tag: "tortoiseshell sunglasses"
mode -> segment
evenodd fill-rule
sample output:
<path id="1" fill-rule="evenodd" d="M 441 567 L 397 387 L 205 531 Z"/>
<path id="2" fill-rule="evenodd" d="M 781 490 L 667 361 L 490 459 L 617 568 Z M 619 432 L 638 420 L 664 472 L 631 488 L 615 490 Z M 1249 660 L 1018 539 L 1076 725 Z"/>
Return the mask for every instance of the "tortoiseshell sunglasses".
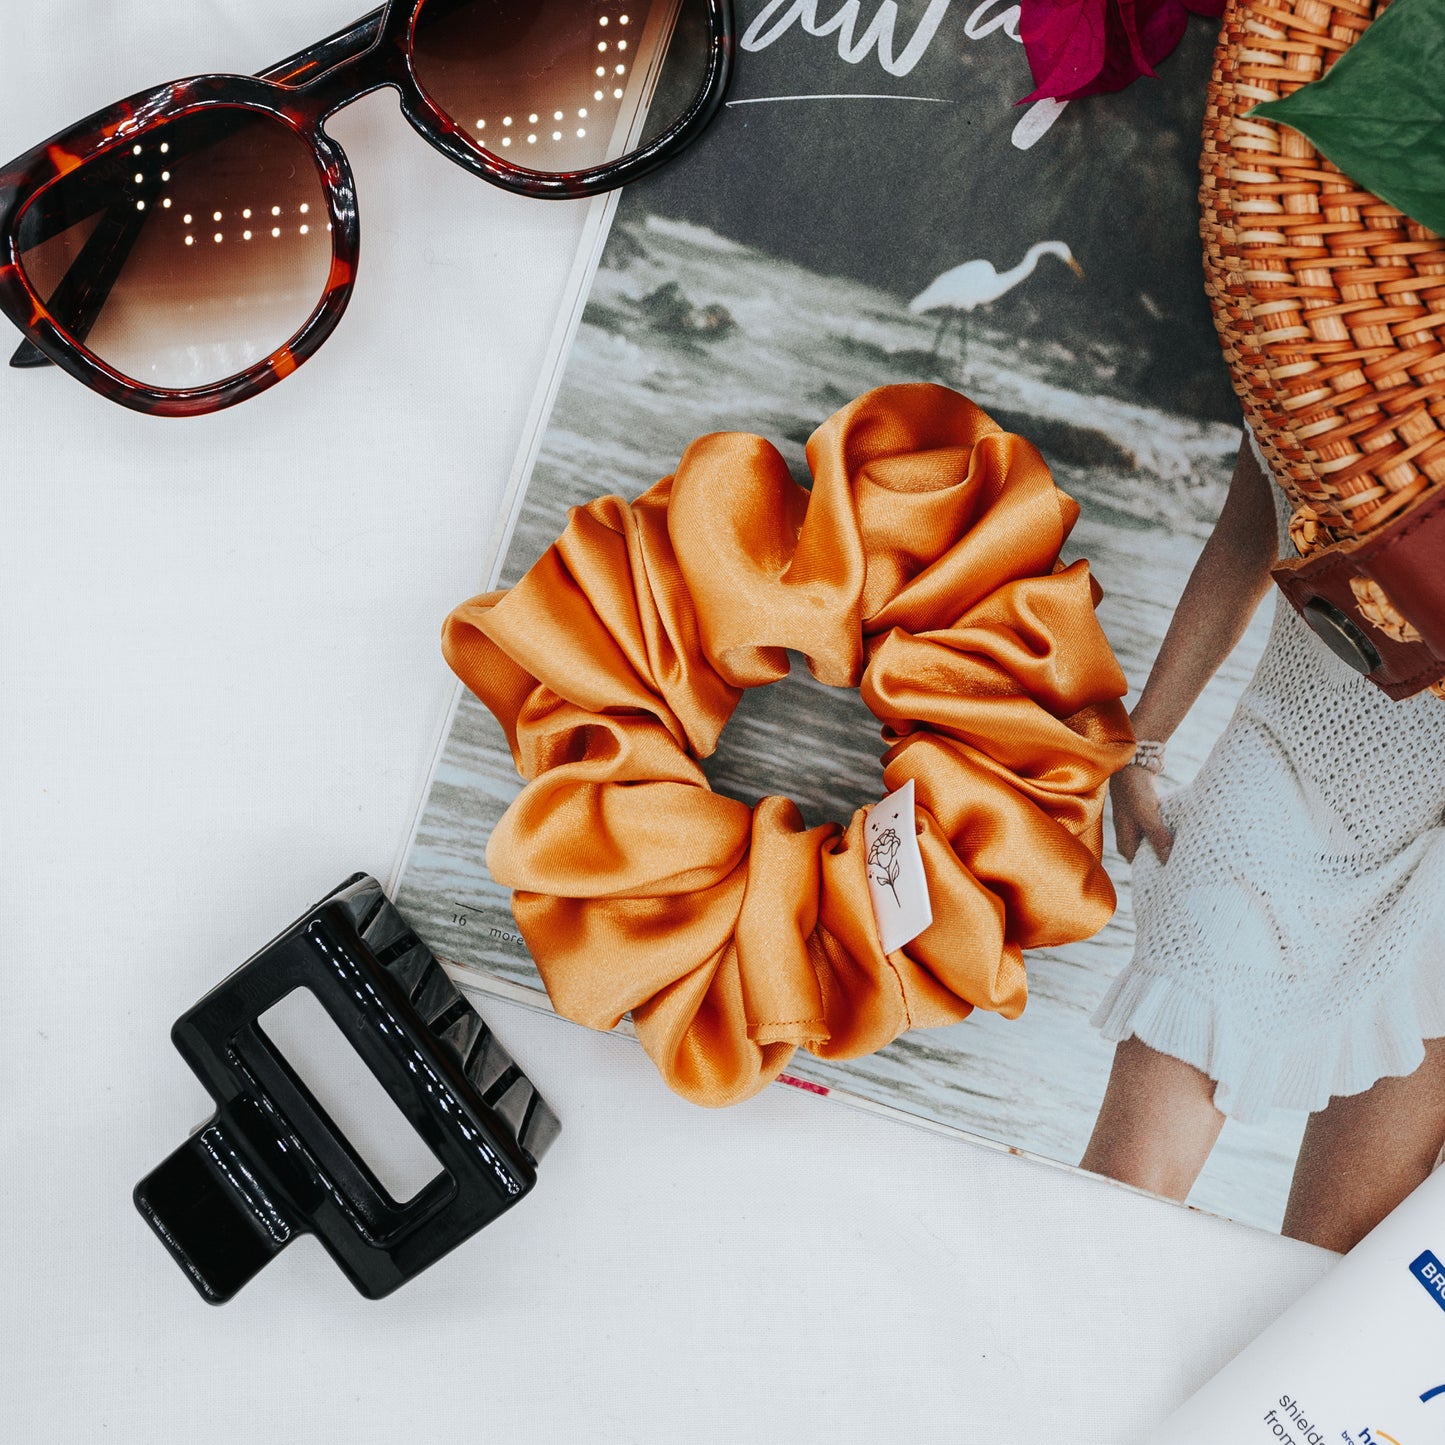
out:
<path id="1" fill-rule="evenodd" d="M 0 308 L 26 336 L 11 366 L 57 365 L 113 402 L 159 416 L 201 415 L 245 400 L 292 373 L 333 331 L 351 294 L 359 248 L 358 202 L 346 156 L 323 130 L 327 119 L 351 101 L 387 85 L 398 91 L 406 119 L 440 152 L 485 179 L 511 191 L 544 198 L 583 198 L 615 188 L 658 167 L 699 134 L 724 99 L 733 53 L 732 0 L 389 0 L 380 9 L 256 77 L 207 75 L 156 87 L 90 116 L 0 169 Z"/>

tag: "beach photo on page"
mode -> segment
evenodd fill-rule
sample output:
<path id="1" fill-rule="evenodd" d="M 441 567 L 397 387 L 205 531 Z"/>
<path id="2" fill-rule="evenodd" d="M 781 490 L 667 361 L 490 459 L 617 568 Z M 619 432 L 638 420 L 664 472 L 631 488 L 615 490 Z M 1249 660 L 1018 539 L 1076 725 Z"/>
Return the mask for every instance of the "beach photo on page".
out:
<path id="1" fill-rule="evenodd" d="M 673 471 L 691 439 L 716 430 L 755 432 L 775 443 L 803 484 L 808 435 L 852 398 L 886 383 L 933 382 L 959 391 L 1039 448 L 1057 483 L 1082 509 L 1063 559 L 1086 558 L 1104 593 L 1097 613 L 1137 701 L 1240 464 L 1243 428 L 1204 294 L 1196 209 L 1201 116 L 1215 30 L 1197 21 L 1155 79 L 1085 101 L 1017 103 L 1033 89 L 1013 7 L 990 0 L 741 0 L 737 76 L 723 115 L 684 161 L 628 188 L 617 204 L 547 411 L 476 590 L 514 585 L 565 528 L 569 509 L 611 492 L 631 500 Z M 1143 1041 L 1154 1058 L 1193 1070 L 1223 1118 L 1180 1113 L 1183 1184 L 1154 1187 L 1201 1209 L 1274 1231 L 1283 1227 L 1311 1109 L 1418 1066 L 1437 1006 L 1415 971 L 1415 954 L 1352 965 L 1311 953 L 1316 933 L 1353 912 L 1359 948 L 1404 914 L 1414 940 L 1442 902 L 1439 798 L 1420 798 L 1411 772 L 1377 771 L 1368 810 L 1388 816 L 1371 832 L 1361 794 L 1300 779 L 1302 748 L 1272 730 L 1279 690 L 1327 684 L 1311 715 L 1318 767 L 1331 769 L 1329 712 L 1368 687 L 1323 650 L 1281 601 L 1279 623 L 1266 569 L 1257 595 L 1230 599 L 1243 634 L 1168 739 L 1163 814 L 1198 838 L 1164 865 L 1148 841 L 1126 862 L 1105 819 L 1105 865 L 1119 895 L 1115 917 L 1087 942 L 1027 952 L 1029 1003 L 1016 1021 L 980 1010 L 952 1027 L 912 1031 L 871 1057 L 829 1062 L 799 1050 L 786 1073 L 817 1089 L 1069 1166 L 1127 1151 L 1128 1100 L 1110 1090 L 1113 1135 L 1099 1121 L 1119 1041 Z M 471 984 L 544 993 L 510 910 L 510 894 L 487 875 L 485 843 L 521 784 L 502 730 L 473 696 L 461 694 L 400 879 L 397 901 L 430 946 Z M 853 689 L 823 686 L 797 658 L 786 680 L 746 691 L 705 770 L 712 789 L 751 804 L 774 793 L 794 799 L 809 825 L 848 817 L 884 796 L 878 725 Z M 1445 702 L 1413 699 L 1407 725 L 1381 694 L 1367 717 L 1445 762 Z M 1272 488 L 1253 470 L 1253 527 L 1273 556 L 1279 542 Z M 1135 909 L 1136 881 L 1153 912 Z"/>

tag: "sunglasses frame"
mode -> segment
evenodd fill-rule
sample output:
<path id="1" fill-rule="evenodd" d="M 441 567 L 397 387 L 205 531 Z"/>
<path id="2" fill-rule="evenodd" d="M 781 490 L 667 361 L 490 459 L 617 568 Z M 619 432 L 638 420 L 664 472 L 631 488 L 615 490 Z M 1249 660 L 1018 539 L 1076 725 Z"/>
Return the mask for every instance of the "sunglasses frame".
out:
<path id="1" fill-rule="evenodd" d="M 707 0 L 709 35 L 705 79 L 691 105 L 665 132 L 615 161 L 575 172 L 543 173 L 514 166 L 464 140 L 465 131 L 430 102 L 411 68 L 411 37 L 425 0 L 388 0 L 381 8 L 258 75 L 204 74 L 147 89 L 83 119 L 0 168 L 0 311 L 17 325 L 38 355 L 23 347 L 11 365 L 42 365 L 47 360 L 111 401 L 154 416 L 192 416 L 217 411 L 253 397 L 289 375 L 327 340 L 347 307 L 354 284 L 361 240 L 355 182 L 344 151 L 324 131 L 325 122 L 343 107 L 381 88 L 393 88 L 412 127 L 437 150 L 477 176 L 514 193 L 546 199 L 584 199 L 609 191 L 661 167 L 700 134 L 722 105 L 731 76 L 734 47 L 733 0 Z M 153 389 L 126 377 L 97 358 L 54 317 L 26 281 L 18 254 L 18 221 L 29 204 L 53 182 L 114 148 L 134 143 L 154 127 L 181 117 L 224 106 L 261 114 L 283 123 L 312 148 L 326 193 L 334 255 L 326 288 L 310 317 L 287 344 L 242 372 L 201 388 Z"/>

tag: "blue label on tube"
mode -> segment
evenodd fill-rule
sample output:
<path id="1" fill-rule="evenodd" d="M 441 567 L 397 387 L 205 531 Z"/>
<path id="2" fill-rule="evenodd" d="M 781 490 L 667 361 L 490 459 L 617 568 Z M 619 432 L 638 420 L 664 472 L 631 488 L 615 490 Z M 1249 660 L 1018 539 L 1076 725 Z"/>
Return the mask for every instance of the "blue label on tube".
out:
<path id="1" fill-rule="evenodd" d="M 1408 1266 L 1411 1272 L 1426 1289 L 1439 1307 L 1445 1311 L 1445 1267 L 1432 1251 L 1426 1250 Z"/>

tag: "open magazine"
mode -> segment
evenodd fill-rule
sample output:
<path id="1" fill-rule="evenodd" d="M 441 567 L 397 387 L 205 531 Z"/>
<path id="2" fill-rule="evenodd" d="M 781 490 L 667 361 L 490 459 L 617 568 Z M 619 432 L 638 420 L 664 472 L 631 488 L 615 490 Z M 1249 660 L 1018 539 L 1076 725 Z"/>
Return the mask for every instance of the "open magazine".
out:
<path id="1" fill-rule="evenodd" d="M 562 532 L 569 508 L 611 491 L 631 499 L 673 470 L 690 439 L 718 429 L 757 432 L 776 443 L 801 479 L 806 437 L 839 406 L 881 383 L 937 380 L 972 397 L 1003 426 L 1031 438 L 1083 512 L 1065 558 L 1087 557 L 1105 592 L 1099 615 L 1136 697 L 1228 489 L 1242 430 L 1203 293 L 1195 201 L 1201 115 L 1214 31 L 1195 22 L 1159 79 L 1073 105 L 1015 103 L 1032 88 L 1012 6 L 986 0 L 740 0 L 737 81 L 723 116 L 685 158 L 624 193 L 585 289 L 517 471 L 479 588 L 512 585 Z M 1069 1166 L 1079 1163 L 1099 1115 L 1116 1046 L 1093 1020 L 1135 953 L 1131 868 L 1110 848 L 1104 860 L 1120 897 L 1114 920 L 1090 941 L 1027 955 L 1030 1001 L 1016 1022 L 979 1011 L 957 1026 L 907 1034 L 879 1054 L 844 1063 L 797 1053 L 788 1076 L 814 1091 Z M 396 902 L 461 982 L 547 1007 L 546 994 L 483 854 L 492 828 L 521 785 L 501 729 L 473 696 L 460 693 L 398 879 Z M 796 800 L 808 824 L 847 818 L 883 795 L 878 724 L 852 690 L 824 687 L 797 664 L 787 680 L 746 692 L 705 771 L 714 789 L 751 803 L 773 793 Z M 1274 1107 L 1256 1093 L 1243 1117 L 1229 1119 L 1187 1198 L 1190 1205 L 1269 1229 L 1280 1229 L 1308 1116 L 1306 1107 Z M 1266 643 L 1273 603 L 1268 599 L 1169 743 L 1165 792 L 1188 784 L 1223 733 Z M 954 294 L 936 278 L 976 259 L 992 263 L 992 295 Z"/>

